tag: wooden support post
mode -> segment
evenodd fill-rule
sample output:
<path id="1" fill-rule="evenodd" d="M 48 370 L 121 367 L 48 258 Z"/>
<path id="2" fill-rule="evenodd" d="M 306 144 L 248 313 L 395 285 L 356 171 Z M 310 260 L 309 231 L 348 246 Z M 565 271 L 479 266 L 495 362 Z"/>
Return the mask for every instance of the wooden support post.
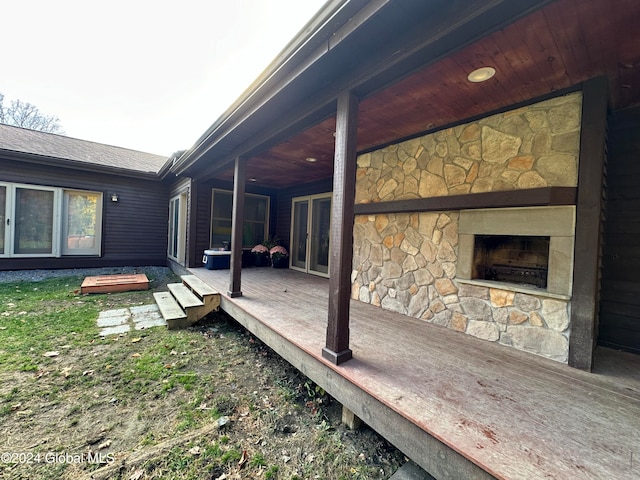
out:
<path id="1" fill-rule="evenodd" d="M 338 97 L 336 121 L 336 130 L 332 206 L 330 228 L 330 266 L 328 320 L 326 342 L 322 352 L 323 357 L 336 365 L 340 364 L 352 358 L 352 352 L 349 347 L 349 306 L 351 290 L 351 275 L 353 251 L 353 228 L 357 142 L 358 100 L 352 92 L 345 92 Z"/>
<path id="2" fill-rule="evenodd" d="M 342 408 L 342 420 L 341 418 L 342 423 L 352 430 L 356 430 L 360 428 L 362 424 L 362 420 L 353 413 L 353 412 L 343 405 Z"/>
<path id="3" fill-rule="evenodd" d="M 242 296 L 241 283 L 242 249 L 245 196 L 245 166 L 246 162 L 243 158 L 237 157 L 235 161 L 233 198 L 232 219 L 231 253 L 230 266 L 230 284 L 228 294 L 232 298 Z"/>
<path id="4" fill-rule="evenodd" d="M 592 369 L 594 348 L 597 340 L 597 321 L 600 285 L 601 223 L 603 208 L 603 178 L 605 174 L 606 136 L 608 105 L 608 86 L 606 77 L 600 77 L 583 83 L 582 126 L 581 130 L 575 241 L 573 282 L 571 312 L 571 331 L 568 362 L 570 366 L 589 371 Z"/>

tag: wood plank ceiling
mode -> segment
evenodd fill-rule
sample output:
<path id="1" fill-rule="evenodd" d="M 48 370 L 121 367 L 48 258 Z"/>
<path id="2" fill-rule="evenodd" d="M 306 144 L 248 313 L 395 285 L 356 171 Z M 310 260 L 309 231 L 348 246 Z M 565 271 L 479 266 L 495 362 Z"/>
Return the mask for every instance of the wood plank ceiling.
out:
<path id="1" fill-rule="evenodd" d="M 640 34 L 636 33 L 640 20 L 640 3 L 636 0 L 557 0 L 530 15 L 487 36 L 457 52 L 361 100 L 359 111 L 358 150 L 363 151 L 468 119 L 571 87 L 595 76 L 606 75 L 610 82 L 612 107 L 616 110 L 640 104 Z M 247 165 L 247 178 L 256 185 L 279 189 L 332 177 L 335 122 L 333 116 L 249 159 Z M 483 66 L 493 66 L 497 72 L 494 78 L 482 83 L 470 83 L 466 77 L 472 70 Z M 231 181 L 233 177 L 232 170 L 221 173 L 218 178 Z M 317 159 L 313 164 L 307 158 Z"/>

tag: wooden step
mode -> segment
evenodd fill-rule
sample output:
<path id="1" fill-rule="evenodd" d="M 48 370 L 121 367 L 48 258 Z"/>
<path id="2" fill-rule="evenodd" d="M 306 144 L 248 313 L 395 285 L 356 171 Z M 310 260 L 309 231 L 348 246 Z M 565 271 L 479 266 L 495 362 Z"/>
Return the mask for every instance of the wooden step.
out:
<path id="1" fill-rule="evenodd" d="M 181 279 L 184 284 L 200 298 L 203 299 L 205 296 L 218 294 L 218 292 L 198 277 L 194 275 L 182 275 Z"/>
<path id="2" fill-rule="evenodd" d="M 183 283 L 173 283 L 167 285 L 169 292 L 153 293 L 157 303 L 169 329 L 185 328 L 190 326 L 210 313 L 219 309 L 220 303 L 220 296 L 217 291 L 194 275 L 186 275 L 181 277 Z"/>
<path id="3" fill-rule="evenodd" d="M 220 304 L 220 296 L 219 292 L 210 286 L 198 277 L 194 275 L 183 275 L 181 277 L 183 284 L 204 302 L 206 308 L 209 312 L 214 311 L 218 311 Z"/>
<path id="4" fill-rule="evenodd" d="M 199 298 L 193 294 L 191 290 L 187 288 L 184 284 L 180 283 L 174 283 L 166 285 L 171 293 L 182 307 L 183 309 L 187 310 L 188 308 L 204 306 L 204 302 Z"/>
<path id="5" fill-rule="evenodd" d="M 218 294 L 208 294 L 202 300 L 197 296 L 183 283 L 175 283 L 167 285 L 172 295 L 180 305 L 187 315 L 187 323 L 190 325 L 201 319 L 213 311 L 217 310 L 220 302 Z"/>
<path id="6" fill-rule="evenodd" d="M 163 317 L 167 323 L 168 329 L 186 328 L 189 324 L 187 320 L 187 314 L 183 311 L 181 307 L 170 292 L 155 292 L 153 295 Z"/>

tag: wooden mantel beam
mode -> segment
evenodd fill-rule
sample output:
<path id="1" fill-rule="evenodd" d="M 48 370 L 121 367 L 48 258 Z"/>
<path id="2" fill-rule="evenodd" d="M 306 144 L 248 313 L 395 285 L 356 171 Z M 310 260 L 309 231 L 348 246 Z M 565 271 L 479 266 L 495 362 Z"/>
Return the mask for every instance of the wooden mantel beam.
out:
<path id="1" fill-rule="evenodd" d="M 333 196 L 330 227 L 330 266 L 328 320 L 326 342 L 322 352 L 323 358 L 338 365 L 352 358 L 352 352 L 349 347 L 349 307 L 351 291 L 351 275 L 353 252 L 353 228 L 357 150 L 358 98 L 351 92 L 344 92 L 338 97 L 337 108 L 333 187 Z"/>

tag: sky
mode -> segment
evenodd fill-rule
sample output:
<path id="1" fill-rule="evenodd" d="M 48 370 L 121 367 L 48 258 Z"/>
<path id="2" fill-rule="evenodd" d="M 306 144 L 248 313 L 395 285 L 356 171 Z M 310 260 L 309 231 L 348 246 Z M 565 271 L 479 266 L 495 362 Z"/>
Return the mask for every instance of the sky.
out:
<path id="1" fill-rule="evenodd" d="M 15 100 L 32 103 L 43 114 L 58 117 L 67 136 L 168 156 L 176 151 L 190 148 L 205 131 L 245 90 L 322 7 L 326 0 L 121 0 L 98 1 L 77 0 L 9 0 L 2 7 L 2 41 L 0 45 L 0 89 L 6 105 Z"/>

